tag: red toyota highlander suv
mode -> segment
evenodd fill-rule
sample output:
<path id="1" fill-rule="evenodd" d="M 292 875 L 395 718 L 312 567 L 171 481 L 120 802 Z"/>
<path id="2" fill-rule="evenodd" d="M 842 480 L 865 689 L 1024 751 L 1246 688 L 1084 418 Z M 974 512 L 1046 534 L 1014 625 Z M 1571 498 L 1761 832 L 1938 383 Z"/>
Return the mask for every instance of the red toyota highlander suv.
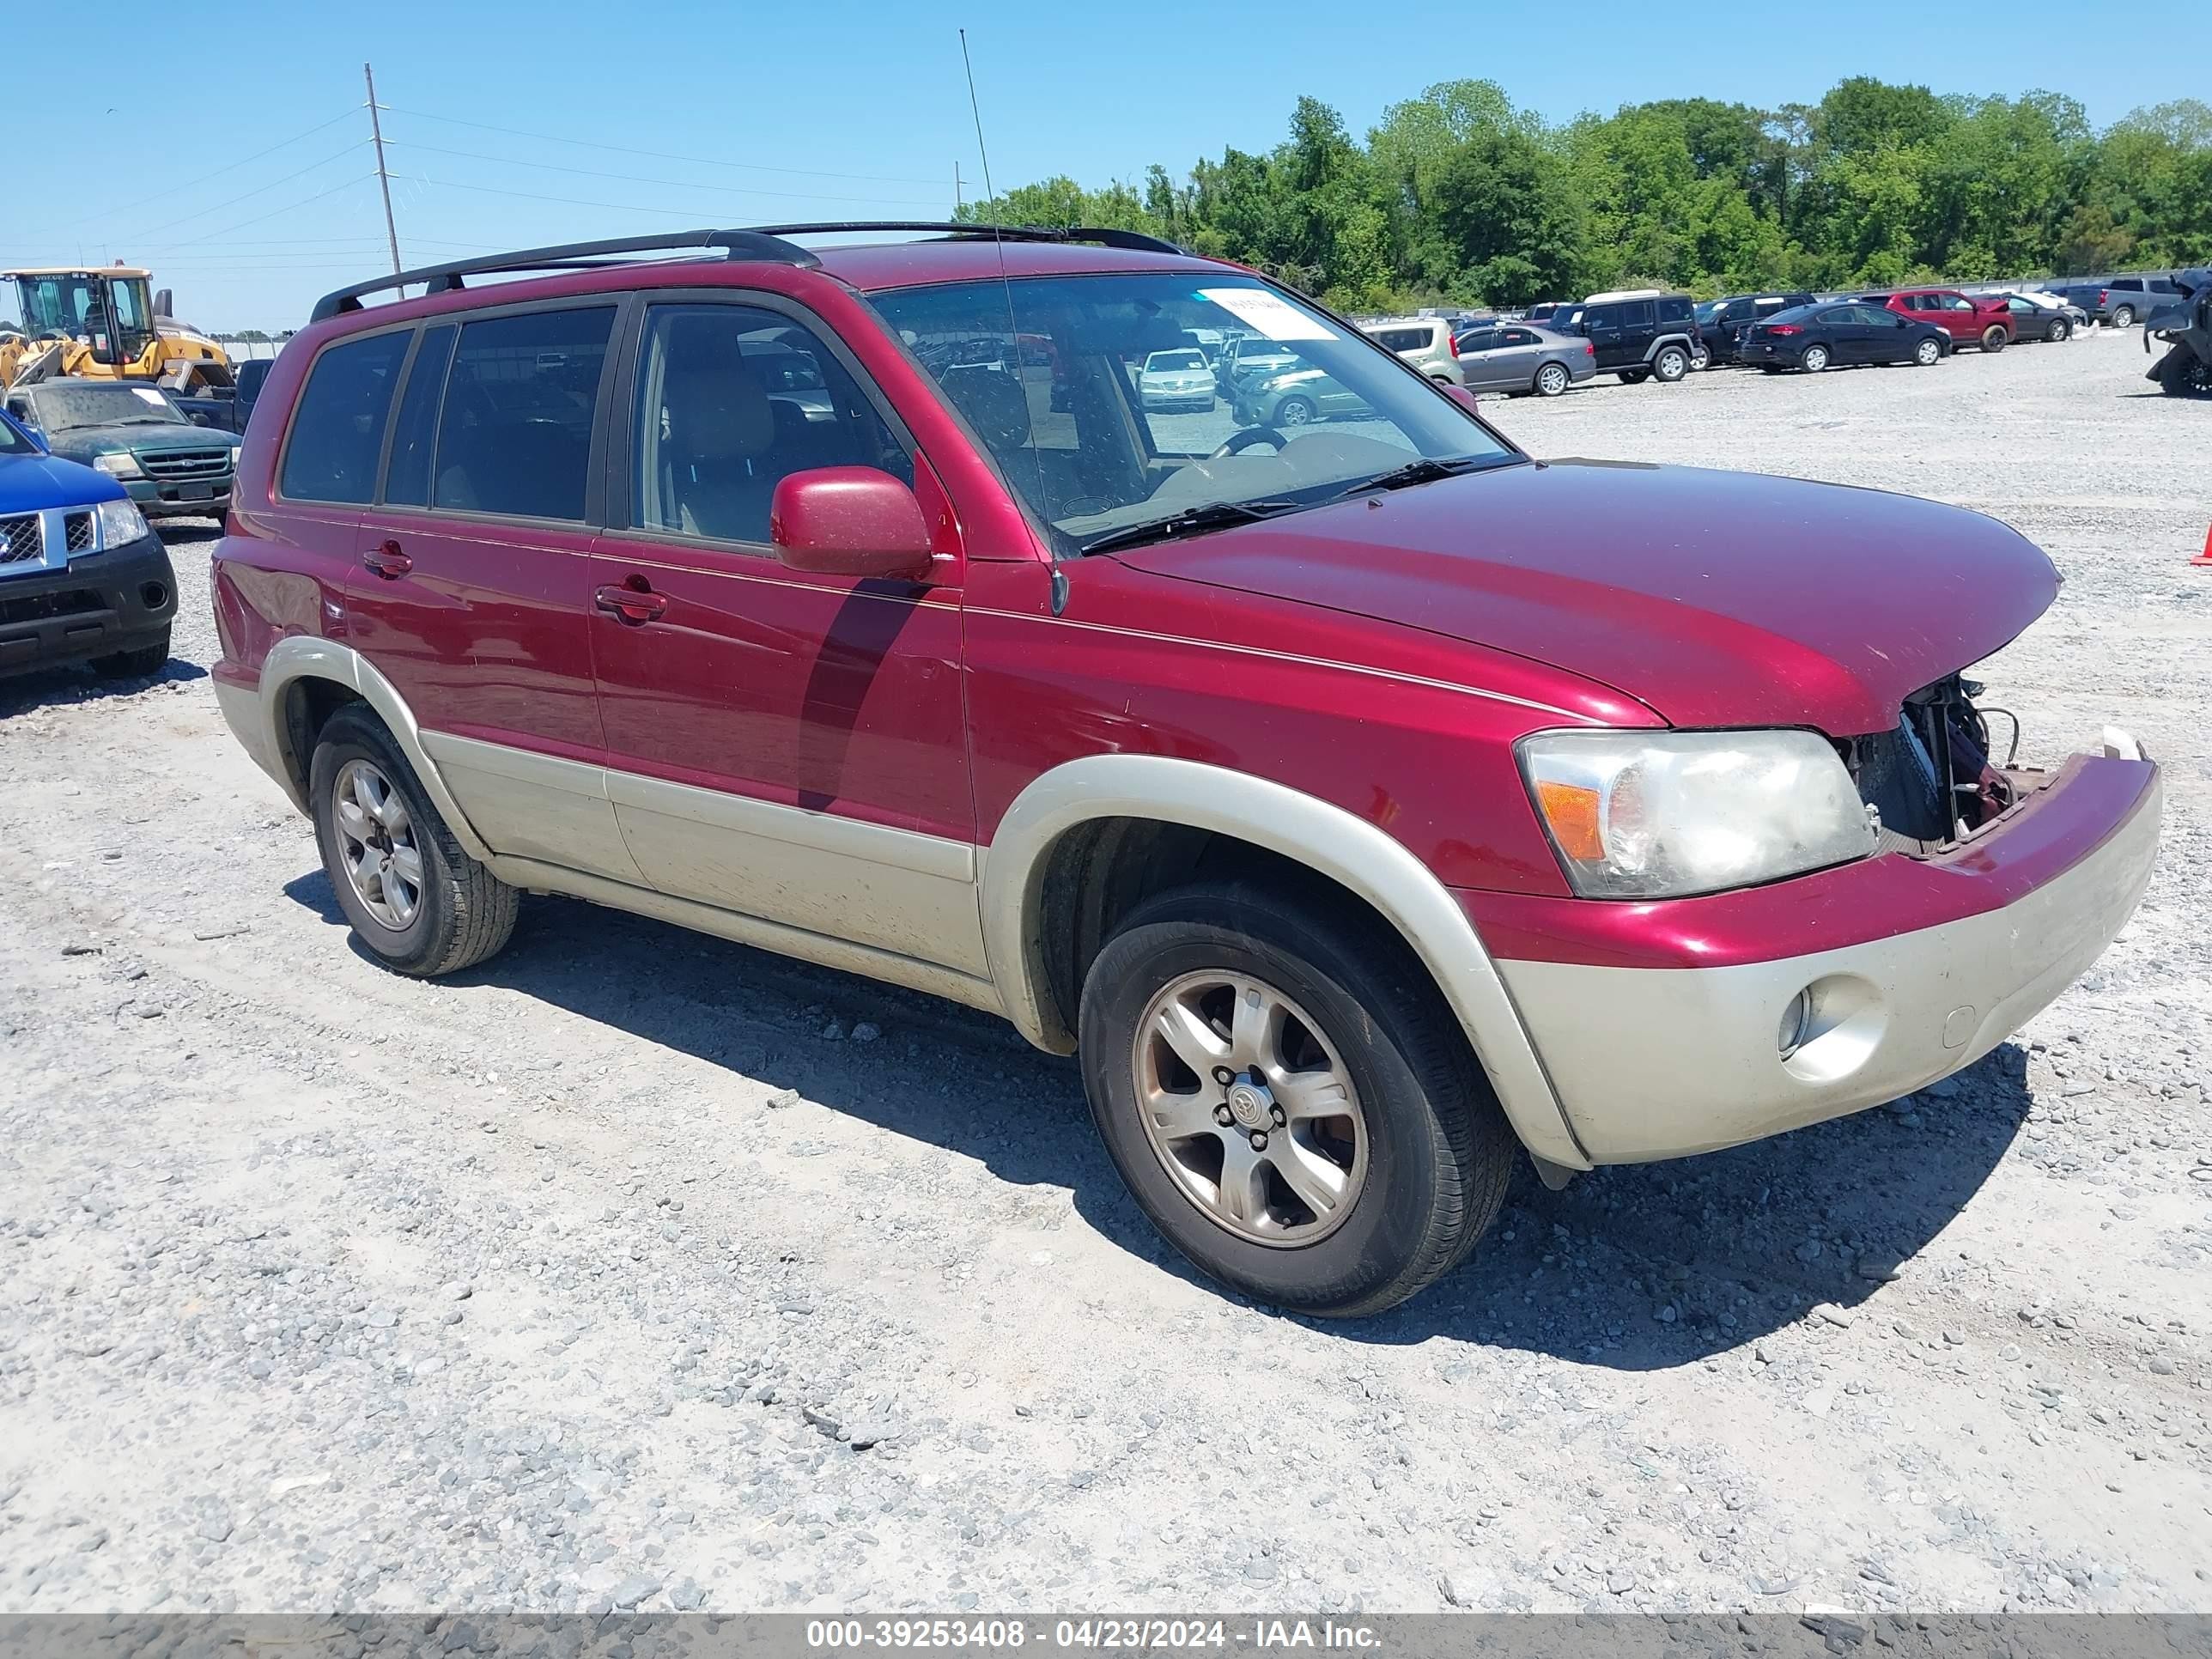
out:
<path id="1" fill-rule="evenodd" d="M 501 949 L 524 892 L 571 894 L 1001 1012 L 1037 1046 L 1079 1056 L 1096 1124 L 1141 1206 L 1192 1261 L 1262 1302 L 1332 1316 L 1388 1308 L 1465 1257 L 1498 1209 L 1518 1150 L 1556 1185 L 1575 1170 L 1722 1147 L 1888 1101 L 1973 1062 L 2056 996 L 2127 921 L 2153 866 L 2160 776 L 2124 733 L 2045 770 L 1997 758 L 1966 670 L 2033 623 L 2057 591 L 2045 556 L 1995 520 L 1897 495 L 1741 474 L 1530 459 L 1443 388 L 1292 290 L 1136 234 L 907 227 L 843 246 L 811 226 L 572 246 L 384 278 L 331 295 L 282 356 L 252 417 L 215 576 L 221 705 L 240 741 L 314 825 L 325 865 L 362 946 L 398 972 L 449 974 Z M 1324 420 L 1288 431 L 1208 410 L 1148 410 L 1138 379 L 1152 353 L 1255 336 L 1343 392 Z M 428 293 L 363 309 L 403 281 Z"/>
<path id="2" fill-rule="evenodd" d="M 1972 297 L 1953 289 L 1923 288 L 1863 295 L 1865 302 L 1882 306 L 1913 320 L 1932 324 L 1950 336 L 1955 346 L 1976 345 L 1987 353 L 2000 351 L 2016 337 L 2017 325 L 2002 295 Z"/>

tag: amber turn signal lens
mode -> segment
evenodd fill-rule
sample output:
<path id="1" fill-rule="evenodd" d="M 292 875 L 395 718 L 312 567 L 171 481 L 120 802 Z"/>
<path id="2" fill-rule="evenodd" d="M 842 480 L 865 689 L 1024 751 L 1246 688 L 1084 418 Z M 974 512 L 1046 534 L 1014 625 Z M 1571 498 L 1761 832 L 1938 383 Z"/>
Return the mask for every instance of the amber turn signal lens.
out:
<path id="1" fill-rule="evenodd" d="M 1593 788 L 1553 781 L 1539 781 L 1536 785 L 1537 799 L 1559 848 L 1565 856 L 1579 862 L 1597 863 L 1606 855 L 1600 825 L 1600 793 Z"/>

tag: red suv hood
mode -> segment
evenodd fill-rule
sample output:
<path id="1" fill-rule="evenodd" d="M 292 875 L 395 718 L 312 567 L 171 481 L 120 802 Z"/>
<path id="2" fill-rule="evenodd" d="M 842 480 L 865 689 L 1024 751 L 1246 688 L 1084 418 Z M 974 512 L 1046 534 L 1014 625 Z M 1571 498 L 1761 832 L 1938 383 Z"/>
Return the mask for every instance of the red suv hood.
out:
<path id="1" fill-rule="evenodd" d="M 2011 528 L 1980 514 L 1890 493 L 1750 474 L 1572 460 L 1512 467 L 1391 492 L 1194 538 L 1133 549 L 1113 556 L 1153 574 L 1293 599 L 1431 631 L 1543 661 L 1633 696 L 1676 726 L 1802 725 L 1844 737 L 1894 726 L 1904 696 L 1999 649 L 2049 607 L 2059 580 L 2047 556 Z"/>

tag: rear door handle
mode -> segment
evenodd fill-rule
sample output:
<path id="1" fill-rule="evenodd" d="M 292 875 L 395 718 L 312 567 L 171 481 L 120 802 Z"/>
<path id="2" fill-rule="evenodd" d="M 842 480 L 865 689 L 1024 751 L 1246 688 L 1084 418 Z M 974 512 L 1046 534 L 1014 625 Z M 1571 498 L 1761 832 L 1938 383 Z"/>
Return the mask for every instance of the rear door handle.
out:
<path id="1" fill-rule="evenodd" d="M 411 572 L 412 562 L 396 541 L 387 540 L 364 554 L 362 561 L 367 568 L 383 579 L 396 580 Z"/>
<path id="2" fill-rule="evenodd" d="M 626 624 L 637 625 L 657 619 L 665 613 L 667 603 L 665 596 L 652 591 L 639 576 L 629 579 L 637 586 L 602 586 L 595 591 L 595 605 L 600 609 L 614 615 Z"/>

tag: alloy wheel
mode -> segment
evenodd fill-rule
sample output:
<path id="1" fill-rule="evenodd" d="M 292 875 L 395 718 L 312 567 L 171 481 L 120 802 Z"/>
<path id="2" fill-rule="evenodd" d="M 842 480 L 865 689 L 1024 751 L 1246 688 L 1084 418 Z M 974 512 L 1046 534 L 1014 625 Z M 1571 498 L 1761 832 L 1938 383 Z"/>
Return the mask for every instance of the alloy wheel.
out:
<path id="1" fill-rule="evenodd" d="M 1278 988 L 1255 977 L 1221 969 L 1179 975 L 1153 995 L 1137 1024 L 1132 1057 L 1135 1097 L 1147 1138 L 1168 1174 L 1188 1199 L 1215 1224 L 1248 1241 L 1276 1247 L 1304 1246 L 1328 1236 L 1351 1214 L 1367 1173 L 1370 1135 L 1356 1086 L 1337 1049 L 1307 1012 Z"/>
<path id="2" fill-rule="evenodd" d="M 1549 397 L 1560 395 L 1568 388 L 1569 374 L 1560 364 L 1547 364 L 1540 372 L 1538 379 L 1538 390 L 1544 395 Z"/>
<path id="3" fill-rule="evenodd" d="M 344 763 L 332 786 L 332 819 L 338 836 L 341 861 L 358 900 L 373 918 L 393 932 L 404 932 L 420 911 L 424 876 L 422 854 L 404 801 L 381 769 L 370 761 L 356 758 Z"/>

